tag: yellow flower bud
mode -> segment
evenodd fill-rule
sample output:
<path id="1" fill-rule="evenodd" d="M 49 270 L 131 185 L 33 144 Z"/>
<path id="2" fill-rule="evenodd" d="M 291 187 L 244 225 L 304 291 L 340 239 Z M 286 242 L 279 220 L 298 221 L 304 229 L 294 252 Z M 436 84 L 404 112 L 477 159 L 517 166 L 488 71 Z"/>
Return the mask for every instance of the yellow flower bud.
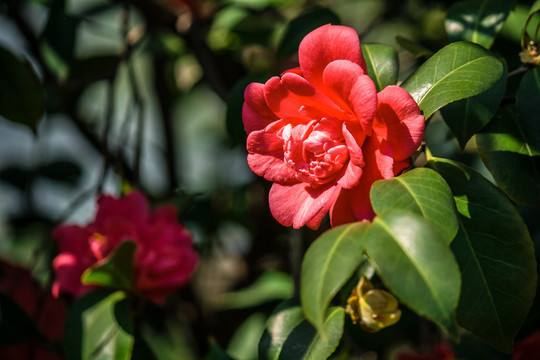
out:
<path id="1" fill-rule="evenodd" d="M 400 318 L 401 312 L 398 308 L 398 301 L 394 296 L 385 290 L 375 289 L 369 280 L 362 276 L 357 286 L 352 291 L 351 295 L 347 301 L 346 311 L 351 317 L 351 319 L 354 324 L 358 323 L 365 330 L 371 332 L 376 332 L 388 326 L 395 324 Z"/>

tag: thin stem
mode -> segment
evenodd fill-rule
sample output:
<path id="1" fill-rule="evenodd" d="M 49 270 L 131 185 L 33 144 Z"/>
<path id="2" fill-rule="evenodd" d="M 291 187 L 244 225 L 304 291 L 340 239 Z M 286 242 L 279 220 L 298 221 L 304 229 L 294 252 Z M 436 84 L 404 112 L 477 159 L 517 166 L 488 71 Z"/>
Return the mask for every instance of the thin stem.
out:
<path id="1" fill-rule="evenodd" d="M 520 67 L 508 73 L 507 78 L 512 78 L 510 77 L 516 76 L 527 71 L 529 67 L 523 66 Z"/>

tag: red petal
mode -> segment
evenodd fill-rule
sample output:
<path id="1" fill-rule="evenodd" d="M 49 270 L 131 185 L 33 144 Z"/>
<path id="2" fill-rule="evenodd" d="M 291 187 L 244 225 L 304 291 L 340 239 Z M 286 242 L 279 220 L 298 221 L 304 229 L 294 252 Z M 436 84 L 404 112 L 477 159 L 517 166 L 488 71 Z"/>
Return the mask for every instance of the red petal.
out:
<path id="1" fill-rule="evenodd" d="M 254 131 L 248 135 L 247 142 L 247 149 L 249 153 L 247 158 L 250 168 L 258 175 L 263 177 L 269 181 L 274 181 L 286 183 L 296 182 L 296 173 L 290 168 L 286 164 L 284 160 L 283 145 L 283 141 L 275 134 L 287 123 L 281 120 L 269 125 L 266 129 L 258 131 Z"/>
<path id="2" fill-rule="evenodd" d="M 248 134 L 252 132 L 252 131 L 264 129 L 268 124 L 278 119 L 276 115 L 269 109 L 264 96 L 264 84 L 256 83 L 251 83 L 246 88 L 244 94 L 245 104 L 244 102 L 242 113 L 243 121 L 245 129 Z"/>
<path id="3" fill-rule="evenodd" d="M 394 159 L 399 160 L 404 160 L 410 157 L 416 150 L 420 146 L 424 136 L 425 121 L 416 102 L 407 91 L 397 86 L 388 86 L 378 94 L 378 107 L 375 122 L 373 126 L 373 130 L 379 137 L 387 139 L 390 145 Z"/>
<path id="4" fill-rule="evenodd" d="M 377 109 L 377 94 L 375 85 L 371 79 L 363 72 L 359 65 L 347 60 L 337 60 L 328 64 L 323 73 L 323 79 L 327 94 L 340 106 L 347 112 L 357 119 L 367 134 L 371 134 L 371 125 Z"/>
<path id="5" fill-rule="evenodd" d="M 304 183 L 300 183 L 291 185 L 282 185 L 274 182 L 269 194 L 269 203 L 271 212 L 278 222 L 285 226 L 292 226 L 297 229 L 305 225 L 313 229 L 317 229 L 326 214 L 337 198 L 341 189 L 339 186 L 334 185 L 327 188 L 313 189 Z"/>
<path id="6" fill-rule="evenodd" d="M 367 69 L 365 61 L 362 55 L 359 38 L 355 30 L 349 27 L 330 25 L 326 25 L 316 29 L 304 37 L 299 47 L 299 59 L 300 67 L 305 78 L 317 88 L 322 89 L 322 75 L 325 68 L 330 62 L 340 59 L 349 60 L 357 64 L 367 73 Z"/>
<path id="7" fill-rule="evenodd" d="M 331 226 L 336 226 L 356 221 L 371 220 L 375 215 L 371 205 L 369 195 L 372 184 L 377 180 L 394 177 L 393 166 L 394 162 L 391 156 L 391 150 L 389 146 L 386 142 L 379 142 L 377 138 L 373 137 L 368 137 L 362 148 L 366 165 L 363 169 L 363 173 L 358 185 L 351 189 L 343 190 L 330 211 Z"/>

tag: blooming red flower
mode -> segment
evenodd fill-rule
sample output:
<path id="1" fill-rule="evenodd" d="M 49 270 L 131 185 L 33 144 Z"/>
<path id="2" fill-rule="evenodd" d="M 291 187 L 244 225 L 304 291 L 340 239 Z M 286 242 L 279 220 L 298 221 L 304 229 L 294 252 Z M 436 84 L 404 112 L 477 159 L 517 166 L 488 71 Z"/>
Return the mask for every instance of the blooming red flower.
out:
<path id="1" fill-rule="evenodd" d="M 57 295 L 62 292 L 67 292 L 79 297 L 92 288 L 82 284 L 80 278 L 85 270 L 99 262 L 104 261 L 121 242 L 128 240 L 134 241 L 137 245 L 133 270 L 134 286 L 136 290 L 157 304 L 163 303 L 167 297 L 188 281 L 197 263 L 197 256 L 194 250 L 191 236 L 177 221 L 176 209 L 171 206 L 162 206 L 151 212 L 144 196 L 138 192 L 133 192 L 121 198 L 114 198 L 110 196 L 101 196 L 98 200 L 98 210 L 94 221 L 86 226 L 64 225 L 56 227 L 52 235 L 59 241 L 60 253 L 54 260 L 53 265 L 56 272 L 56 280 L 53 285 L 53 293 Z"/>
<path id="2" fill-rule="evenodd" d="M 329 212 L 332 226 L 373 218 L 374 214 L 369 198 L 369 191 L 374 181 L 394 177 L 410 165 L 410 157 L 419 146 L 424 136 L 424 119 L 414 99 L 399 86 L 388 86 L 377 94 L 374 83 L 368 76 L 357 33 L 350 27 L 326 25 L 311 32 L 304 38 L 299 47 L 299 67 L 285 72 L 279 77 L 273 77 L 264 84 L 252 83 L 246 89 L 243 110 L 243 121 L 247 134 L 248 163 L 255 173 L 274 183 L 269 194 L 270 209 L 274 217 L 285 226 L 318 228 L 325 215 Z"/>
<path id="3" fill-rule="evenodd" d="M 67 312 L 65 307 L 61 301 L 53 297 L 51 293 L 40 287 L 36 282 L 28 270 L 18 266 L 13 265 L 0 259 L 0 267 L 2 274 L 0 277 L 0 293 L 6 295 L 21 307 L 32 321 L 40 334 L 46 342 L 59 343 L 62 339 L 64 326 L 64 322 Z M 15 344 L 5 344 L 0 346 L 0 359 L 25 360 L 37 359 L 40 360 L 61 360 L 60 355 L 51 350 L 41 341 L 34 339 L 29 339 Z"/>

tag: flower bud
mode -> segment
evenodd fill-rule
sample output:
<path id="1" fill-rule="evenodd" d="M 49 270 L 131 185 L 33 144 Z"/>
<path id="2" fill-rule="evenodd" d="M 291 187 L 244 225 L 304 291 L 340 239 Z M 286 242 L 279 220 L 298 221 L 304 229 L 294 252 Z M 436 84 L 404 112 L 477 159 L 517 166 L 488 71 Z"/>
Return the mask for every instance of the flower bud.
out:
<path id="1" fill-rule="evenodd" d="M 371 332 L 376 332 L 399 321 L 402 312 L 398 308 L 398 301 L 392 294 L 384 290 L 378 289 L 374 289 L 370 281 L 362 276 L 357 286 L 353 289 L 350 297 L 348 298 L 346 311 L 351 317 L 353 324 L 359 323 L 364 330 Z"/>

